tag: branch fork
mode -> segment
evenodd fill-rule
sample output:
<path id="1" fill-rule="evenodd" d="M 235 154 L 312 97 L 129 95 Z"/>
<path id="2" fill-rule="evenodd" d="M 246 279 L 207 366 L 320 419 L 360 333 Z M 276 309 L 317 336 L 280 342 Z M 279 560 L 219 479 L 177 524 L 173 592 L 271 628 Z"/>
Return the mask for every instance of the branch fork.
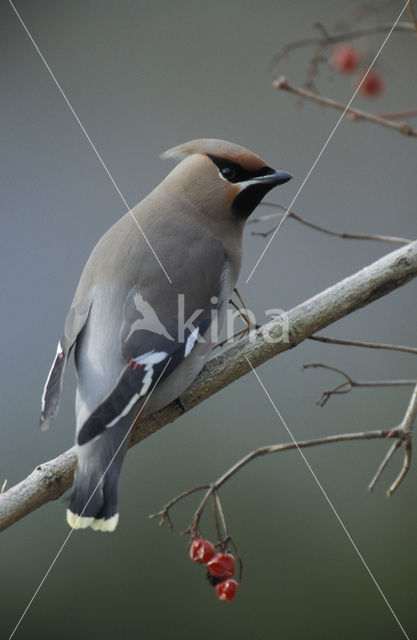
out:
<path id="1" fill-rule="evenodd" d="M 412 431 L 417 415 L 417 384 L 416 384 L 403 419 L 400 425 L 392 430 L 387 437 L 393 437 L 397 438 L 388 451 L 377 470 L 369 486 L 369 490 L 372 491 L 376 483 L 380 477 L 397 450 L 403 445 L 404 451 L 403 463 L 399 473 L 387 491 L 388 498 L 395 492 L 406 476 L 411 466 L 412 448 Z"/>
<path id="2" fill-rule="evenodd" d="M 403 463 L 399 473 L 387 491 L 387 497 L 391 496 L 397 489 L 407 474 L 411 465 L 412 443 L 412 430 L 417 417 L 417 381 L 413 380 L 369 381 L 360 382 L 355 380 L 345 372 L 340 369 L 320 363 L 311 363 L 302 366 L 302 370 L 310 368 L 322 368 L 336 372 L 344 377 L 345 381 L 330 390 L 323 392 L 321 397 L 316 404 L 322 408 L 333 395 L 349 393 L 355 387 L 365 387 L 414 386 L 410 400 L 402 421 L 397 427 L 385 432 L 385 438 L 396 438 L 383 459 L 369 485 L 368 490 L 372 490 L 398 449 L 403 445 L 404 451 Z M 395 348 L 395 345 L 377 345 L 362 343 L 361 347 L 366 346 L 373 348 Z M 337 341 L 346 344 L 350 341 Z M 406 350 L 403 346 L 397 350 Z"/>

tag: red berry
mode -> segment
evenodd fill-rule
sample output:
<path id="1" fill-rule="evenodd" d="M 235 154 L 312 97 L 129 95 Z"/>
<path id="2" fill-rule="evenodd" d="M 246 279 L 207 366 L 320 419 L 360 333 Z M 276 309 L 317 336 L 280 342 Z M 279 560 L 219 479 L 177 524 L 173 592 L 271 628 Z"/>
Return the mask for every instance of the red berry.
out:
<path id="1" fill-rule="evenodd" d="M 385 87 L 385 81 L 383 77 L 379 72 L 375 71 L 369 71 L 369 72 L 364 79 L 360 87 L 359 92 L 362 95 L 366 97 L 376 97 L 384 91 Z M 359 84 L 364 76 L 363 73 L 358 80 L 357 84 Z"/>
<path id="2" fill-rule="evenodd" d="M 200 563 L 206 563 L 210 560 L 215 556 L 215 549 L 213 545 L 210 541 L 202 539 L 196 538 L 192 541 L 189 552 L 190 558 L 194 561 Z"/>
<path id="3" fill-rule="evenodd" d="M 357 68 L 360 59 L 360 55 L 358 50 L 354 47 L 350 45 L 340 45 L 335 47 L 331 55 L 331 60 L 334 67 L 337 71 L 344 72 L 348 72 L 352 71 Z"/>
<path id="4" fill-rule="evenodd" d="M 210 574 L 215 577 L 220 578 L 230 578 L 234 574 L 235 570 L 235 559 L 233 555 L 228 553 L 217 553 L 207 564 L 207 568 Z"/>
<path id="5" fill-rule="evenodd" d="M 235 597 L 238 586 L 238 583 L 232 579 L 228 579 L 224 581 L 217 584 L 216 589 L 217 596 L 219 600 L 228 601 L 232 601 Z"/>

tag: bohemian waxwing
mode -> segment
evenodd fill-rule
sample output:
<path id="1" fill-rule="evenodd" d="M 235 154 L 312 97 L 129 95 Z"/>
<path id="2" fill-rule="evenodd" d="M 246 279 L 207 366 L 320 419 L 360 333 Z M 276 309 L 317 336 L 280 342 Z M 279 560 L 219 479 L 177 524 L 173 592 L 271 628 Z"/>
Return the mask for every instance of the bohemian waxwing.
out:
<path id="1" fill-rule="evenodd" d="M 78 466 L 67 516 L 68 524 L 75 529 L 89 527 L 103 531 L 114 531 L 118 521 L 118 489 L 121 466 L 129 441 L 133 422 L 139 411 L 144 415 L 154 412 L 180 396 L 201 370 L 214 345 L 217 333 L 212 327 L 216 321 L 219 329 L 241 267 L 242 230 L 248 217 L 270 189 L 291 179 L 290 173 L 273 170 L 259 157 L 242 147 L 223 140 L 197 139 L 176 147 L 164 153 L 162 157 L 182 160 L 174 170 L 141 202 L 117 222 L 98 242 L 86 264 L 66 320 L 64 332 L 44 388 L 40 424 L 45 429 L 58 412 L 64 369 L 71 349 L 75 344 L 75 365 L 77 377 L 76 406 L 76 447 Z"/>

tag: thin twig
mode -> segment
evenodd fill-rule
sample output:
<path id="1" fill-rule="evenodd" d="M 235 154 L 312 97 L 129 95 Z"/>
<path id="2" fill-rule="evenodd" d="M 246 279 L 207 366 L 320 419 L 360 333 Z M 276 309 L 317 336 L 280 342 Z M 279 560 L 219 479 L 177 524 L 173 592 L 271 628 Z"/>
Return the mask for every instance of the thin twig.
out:
<path id="1" fill-rule="evenodd" d="M 391 446 L 382 461 L 377 470 L 368 487 L 369 491 L 372 491 L 378 479 L 381 477 L 382 473 L 386 467 L 396 451 L 401 445 L 401 440 L 396 440 Z"/>
<path id="2" fill-rule="evenodd" d="M 408 117 L 412 117 L 417 115 L 417 108 L 413 108 L 411 109 L 405 110 L 397 112 L 381 114 L 377 114 L 381 117 L 385 119 L 391 119 L 391 120 Z"/>
<path id="3" fill-rule="evenodd" d="M 395 437 L 396 433 L 392 430 L 376 430 L 361 432 L 340 434 L 308 440 L 299 441 L 298 443 L 290 442 L 282 444 L 272 445 L 261 447 L 249 453 L 231 467 L 212 484 L 209 490 L 210 494 L 213 490 L 217 490 L 234 475 L 250 462 L 258 457 L 289 450 L 305 448 L 325 444 L 357 440 L 384 439 L 388 437 Z"/>
<path id="4" fill-rule="evenodd" d="M 344 239 L 349 239 L 370 240 L 394 243 L 406 245 L 412 241 L 402 237 L 381 235 L 379 234 L 356 234 L 344 232 L 336 232 L 308 221 L 292 211 L 290 211 L 287 216 L 313 229 L 327 234 L 336 237 Z M 282 211 L 252 219 L 246 224 L 251 224 L 268 221 L 277 218 L 282 218 L 287 211 L 287 208 L 276 203 L 262 202 L 261 205 L 280 209 Z M 277 227 L 275 226 L 266 232 L 251 232 L 252 235 L 256 235 L 264 237 L 268 237 Z"/>
<path id="5" fill-rule="evenodd" d="M 215 521 L 218 538 L 221 542 L 222 538 L 218 517 L 220 516 L 225 536 L 225 547 L 230 539 L 230 535 L 227 527 L 218 492 L 222 486 L 248 464 L 256 458 L 278 452 L 304 448 L 325 444 L 348 441 L 378 439 L 396 438 L 378 468 L 376 473 L 369 486 L 370 491 L 372 489 L 398 448 L 404 443 L 405 453 L 402 468 L 397 477 L 388 490 L 386 495 L 390 496 L 398 487 L 405 477 L 410 467 L 411 459 L 411 431 L 417 416 L 417 383 L 414 381 L 414 389 L 408 406 L 401 424 L 393 429 L 377 430 L 340 434 L 296 442 L 291 442 L 261 447 L 249 453 L 234 464 L 211 484 L 201 486 L 185 491 L 172 499 L 158 512 L 149 517 L 161 516 L 161 525 L 167 520 L 172 525 L 169 512 L 172 507 L 184 498 L 197 491 L 206 490 L 204 495 L 198 507 L 194 513 L 190 526 L 182 533 L 190 533 L 192 537 L 197 537 L 200 533 L 199 525 L 208 501 L 212 497 L 214 501 Z M 327 365 L 313 364 L 312 366 L 323 366 L 328 369 L 336 371 L 346 377 L 349 384 L 353 386 L 357 384 L 345 372 Z M 372 383 L 374 387 L 379 383 Z"/>
<path id="6" fill-rule="evenodd" d="M 240 309 L 232 300 L 230 301 L 238 312 L 239 312 L 240 316 L 246 324 L 247 326 L 245 332 L 249 334 L 252 330 L 257 328 L 257 326 L 252 320 L 250 312 L 249 312 L 245 303 L 236 286 L 233 291 L 241 305 Z"/>
<path id="7" fill-rule="evenodd" d="M 217 492 L 213 492 L 212 496 L 213 500 L 213 508 L 215 525 L 217 538 L 220 542 L 223 539 L 220 527 L 219 521 L 219 517 L 217 500 L 218 496 Z"/>
<path id="8" fill-rule="evenodd" d="M 313 91 L 317 90 L 315 79 L 319 72 L 319 64 L 322 62 L 327 62 L 327 56 L 323 55 L 326 46 L 321 43 L 315 47 L 314 52 L 310 59 L 309 64 L 307 75 L 307 79 L 304 85 L 307 88 Z M 323 37 L 323 41 L 327 41 L 330 35 L 325 26 L 320 22 L 314 23 L 314 27 L 320 31 Z"/>
<path id="9" fill-rule="evenodd" d="M 399 438 L 399 443 L 404 445 L 404 455 L 402 467 L 398 475 L 387 491 L 387 496 L 391 496 L 396 490 L 404 479 L 411 465 L 412 439 L 411 435 L 413 427 L 417 417 L 417 384 L 415 384 L 414 389 L 402 421 L 400 425 L 395 430 L 395 436 Z M 399 446 L 395 448 L 391 447 L 378 469 L 376 474 L 369 485 L 369 489 L 371 490 L 381 475 L 387 464 Z"/>
<path id="10" fill-rule="evenodd" d="M 356 382 L 345 372 L 337 368 L 326 365 L 322 363 L 310 363 L 302 365 L 301 370 L 303 371 L 310 368 L 322 368 L 333 371 L 341 375 L 345 378 L 345 382 L 338 385 L 332 389 L 323 392 L 321 397 L 315 404 L 323 408 L 332 395 L 348 393 L 352 390 L 353 387 L 357 386 Z"/>
<path id="11" fill-rule="evenodd" d="M 199 524 L 207 503 L 211 496 L 217 489 L 217 487 L 213 485 L 209 485 L 209 486 L 200 503 L 197 509 L 194 514 L 194 516 L 190 525 L 183 533 L 190 533 L 192 537 L 196 537 L 199 533 Z"/>
<path id="12" fill-rule="evenodd" d="M 216 491 L 214 495 L 215 495 L 215 500 L 217 509 L 221 524 L 224 534 L 224 539 L 227 540 L 231 540 L 230 532 L 229 531 L 224 514 L 221 501 L 217 491 Z"/>
<path id="13" fill-rule="evenodd" d="M 417 17 L 413 7 L 412 0 L 409 0 L 408 5 L 408 9 L 414 28 L 415 32 L 416 32 L 415 36 L 417 37 Z"/>
<path id="14" fill-rule="evenodd" d="M 160 524 L 164 524 L 165 520 L 171 521 L 169 517 L 169 512 L 172 507 L 184 498 L 197 491 L 206 490 L 194 514 L 190 526 L 182 533 L 190 533 L 192 537 L 197 537 L 200 533 L 199 523 L 209 500 L 213 496 L 218 499 L 218 490 L 233 476 L 249 463 L 256 458 L 278 452 L 304 448 L 331 443 L 361 440 L 382 439 L 400 437 L 399 429 L 391 429 L 387 430 L 376 430 L 352 433 L 347 433 L 300 441 L 266 446 L 261 447 L 251 452 L 239 460 L 226 471 L 213 483 L 196 487 L 183 492 L 166 503 L 160 511 L 149 516 L 149 518 L 161 517 Z M 220 501 L 217 506 L 227 539 L 231 539 L 221 506 Z"/>
<path id="15" fill-rule="evenodd" d="M 237 338 L 239 340 L 249 334 L 251 330 L 258 328 L 259 327 L 252 322 L 250 315 L 244 302 L 237 288 L 234 288 L 233 292 L 234 292 L 242 306 L 240 307 L 230 298 L 229 303 L 238 311 L 239 315 L 245 323 L 246 327 L 240 331 L 237 332 L 230 337 L 226 337 L 225 339 L 220 342 L 216 344 L 215 349 L 223 347 L 227 342 L 230 342 Z"/>
<path id="16" fill-rule="evenodd" d="M 417 416 L 417 381 L 405 380 L 383 381 L 370 381 L 362 382 L 353 380 L 348 374 L 340 369 L 321 363 L 313 363 L 302 366 L 302 370 L 309 368 L 322 368 L 336 372 L 345 378 L 345 382 L 338 385 L 331 390 L 324 391 L 317 404 L 322 407 L 325 405 L 332 395 L 347 393 L 354 387 L 377 387 L 400 386 L 409 386 L 413 385 L 414 389 L 402 421 L 399 426 L 391 430 L 389 437 L 395 436 L 399 439 L 392 445 L 379 466 L 369 486 L 369 490 L 372 490 L 398 448 L 403 444 L 404 446 L 404 455 L 403 464 L 400 472 L 388 490 L 386 495 L 391 496 L 399 486 L 405 477 L 410 467 L 411 463 L 412 442 L 411 435 L 412 429 Z M 360 344 L 354 346 L 370 346 L 374 348 L 390 347 L 395 349 L 395 345 L 377 345 L 364 343 Z M 341 341 L 342 344 L 350 344 L 350 341 Z"/>
<path id="17" fill-rule="evenodd" d="M 174 498 L 168 503 L 164 506 L 162 510 L 153 514 L 149 515 L 149 519 L 160 518 L 159 525 L 163 526 L 167 520 L 171 531 L 173 531 L 173 524 L 169 514 L 169 510 L 178 502 L 188 496 L 198 491 L 209 488 L 210 485 L 202 485 L 193 488 L 189 490 L 185 491 Z"/>
<path id="18" fill-rule="evenodd" d="M 249 330 L 254 329 L 255 327 L 251 321 L 250 315 L 247 309 L 247 307 L 243 300 L 243 299 L 239 292 L 237 288 L 235 287 L 233 291 L 237 297 L 239 301 L 242 306 L 239 310 L 245 322 L 247 323 Z M 241 313 L 243 309 L 244 313 Z"/>
<path id="19" fill-rule="evenodd" d="M 322 408 L 328 401 L 332 395 L 349 393 L 354 388 L 373 388 L 388 387 L 413 386 L 417 384 L 417 380 L 390 380 L 368 381 L 359 381 L 355 380 L 343 370 L 321 363 L 310 363 L 308 364 L 304 364 L 301 368 L 303 371 L 310 368 L 321 368 L 336 372 L 345 378 L 345 382 L 338 385 L 332 389 L 324 391 L 320 399 L 315 403 Z"/>
<path id="20" fill-rule="evenodd" d="M 412 395 L 408 406 L 402 422 L 400 428 L 407 437 L 410 434 L 413 428 L 417 415 L 417 383 Z"/>
<path id="21" fill-rule="evenodd" d="M 215 345 L 214 349 L 220 348 L 224 346 L 227 342 L 231 342 L 235 340 L 235 339 L 240 340 L 246 336 L 248 335 L 248 330 L 246 326 L 245 328 L 240 331 L 237 332 L 230 337 L 231 338 L 227 337 L 220 342 Z"/>
<path id="22" fill-rule="evenodd" d="M 417 354 L 417 348 L 413 347 L 380 343 L 373 343 L 361 341 L 347 340 L 338 339 L 321 336 L 310 336 L 309 339 L 311 340 L 318 341 L 324 343 L 341 345 L 362 347 L 366 348 L 377 349 L 389 350 L 414 354 Z"/>
<path id="23" fill-rule="evenodd" d="M 335 109 L 341 111 L 346 111 L 350 118 L 356 120 L 366 120 L 394 130 L 406 136 L 417 136 L 417 129 L 413 128 L 405 122 L 395 122 L 384 118 L 375 114 L 347 106 L 345 104 L 323 96 L 303 88 L 293 86 L 285 77 L 282 76 L 273 82 L 273 86 L 278 89 L 285 90 L 298 96 Z"/>
<path id="24" fill-rule="evenodd" d="M 404 441 L 404 453 L 403 464 L 400 472 L 390 487 L 387 491 L 387 496 L 390 497 L 396 490 L 404 479 L 410 468 L 411 464 L 411 453 L 412 447 L 411 442 L 411 438 L 406 438 Z"/>
<path id="25" fill-rule="evenodd" d="M 297 49 L 316 45 L 322 48 L 339 43 L 379 33 L 388 33 L 392 28 L 392 24 L 380 25 L 369 28 L 360 29 L 335 35 L 331 35 L 327 33 L 322 37 L 314 37 L 297 40 L 286 45 L 274 55 L 269 66 L 269 71 L 272 72 L 278 62 L 287 56 L 291 52 Z M 401 32 L 406 32 L 413 31 L 414 27 L 412 23 L 403 22 L 396 25 L 394 31 Z"/>

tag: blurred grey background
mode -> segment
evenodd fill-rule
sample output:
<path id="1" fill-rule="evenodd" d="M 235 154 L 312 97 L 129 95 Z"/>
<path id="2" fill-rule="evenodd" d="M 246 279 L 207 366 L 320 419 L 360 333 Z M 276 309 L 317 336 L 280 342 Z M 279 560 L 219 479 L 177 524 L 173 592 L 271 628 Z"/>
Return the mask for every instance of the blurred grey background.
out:
<path id="1" fill-rule="evenodd" d="M 289 440 L 254 376 L 245 377 L 129 452 L 122 476 L 120 525 L 112 536 L 83 531 L 72 535 L 14 637 L 19 638 L 216 638 L 403 638 L 403 634 L 297 452 L 257 460 L 233 479 L 221 493 L 232 534 L 244 559 L 244 581 L 232 606 L 217 601 L 200 568 L 189 562 L 182 531 L 188 524 L 196 502 L 191 498 L 173 512 L 176 532 L 172 535 L 147 517 L 175 494 L 215 478 L 246 452 L 263 444 Z M 274 53 L 288 41 L 314 35 L 313 22 L 320 21 L 330 27 L 343 20 L 349 28 L 395 21 L 403 2 L 368 2 L 369 16 L 358 24 L 357 3 L 331 0 L 170 2 L 157 0 L 64 2 L 15 0 L 18 9 L 129 204 L 135 204 L 163 178 L 173 165 L 158 158 L 162 150 L 196 137 L 222 137 L 247 146 L 276 167 L 290 171 L 296 179 L 272 193 L 267 200 L 288 206 L 340 114 L 310 103 L 299 106 L 295 97 L 273 90 L 267 68 Z M 62 410 L 49 433 L 38 432 L 37 423 L 42 389 L 82 267 L 96 241 L 126 210 L 7 1 L 0 8 L 1 88 L 1 269 L 2 281 L 0 478 L 15 484 L 39 464 L 73 445 L 74 385 L 72 366 L 67 372 Z M 415 236 L 416 164 L 415 141 L 370 124 L 343 121 L 293 208 L 311 221 L 337 230 Z M 387 500 L 384 492 L 400 467 L 400 454 L 371 496 L 366 487 L 388 446 L 380 441 L 310 449 L 305 454 L 410 638 L 417 632 L 415 599 L 417 470 L 414 465 L 398 494 Z M 411 390 L 360 390 L 332 400 L 323 410 L 314 405 L 320 393 L 340 380 L 329 372 L 300 372 L 300 364 L 318 361 L 342 368 L 358 379 L 416 378 L 414 356 L 307 343 L 259 368 L 259 374 L 296 438 L 397 425 L 405 409 Z M 247 230 L 240 293 L 261 321 L 265 308 L 288 309 L 395 248 L 381 243 L 345 241 L 316 233 L 288 219 L 247 287 L 244 283 L 266 242 Z M 69 532 L 63 499 L 45 506 L 1 534 L 0 637 L 8 636 Z M 412 283 L 326 330 L 328 336 L 415 345 L 417 284 Z M 357 99 L 355 105 L 382 113 L 416 106 L 416 41 L 412 35 L 393 34 L 377 63 L 388 84 L 384 97 L 374 102 Z M 324 64 L 318 84 L 323 93 L 347 102 L 352 93 L 351 77 L 337 78 Z M 293 54 L 276 69 L 297 84 L 304 82 L 310 48 Z M 384 36 L 378 34 L 357 42 L 366 55 L 376 51 Z"/>

